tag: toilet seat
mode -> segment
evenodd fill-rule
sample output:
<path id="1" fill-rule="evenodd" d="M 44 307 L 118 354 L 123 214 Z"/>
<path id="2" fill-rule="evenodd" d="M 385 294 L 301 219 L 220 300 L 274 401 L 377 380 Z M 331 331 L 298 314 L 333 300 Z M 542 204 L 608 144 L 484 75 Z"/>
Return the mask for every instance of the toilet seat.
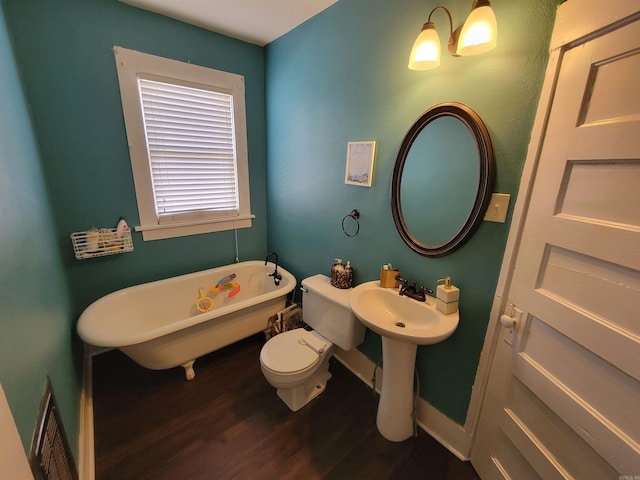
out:
<path id="1" fill-rule="evenodd" d="M 260 360 L 263 367 L 277 375 L 297 375 L 307 370 L 313 369 L 324 354 L 317 352 L 304 342 L 307 341 L 312 345 L 320 339 L 329 347 L 332 344 L 315 332 L 299 328 L 272 337 L 263 347 L 260 354 Z"/>

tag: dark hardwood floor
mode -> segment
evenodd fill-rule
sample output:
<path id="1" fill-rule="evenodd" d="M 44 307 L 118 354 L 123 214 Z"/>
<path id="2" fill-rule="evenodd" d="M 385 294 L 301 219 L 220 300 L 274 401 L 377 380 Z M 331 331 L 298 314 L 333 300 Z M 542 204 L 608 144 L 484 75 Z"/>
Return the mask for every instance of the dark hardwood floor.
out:
<path id="1" fill-rule="evenodd" d="M 104 353 L 93 358 L 96 480 L 152 479 L 157 480 L 250 479 L 479 479 L 469 462 L 462 462 L 419 428 L 419 436 L 400 443 L 388 442 L 376 431 L 375 418 L 378 399 L 369 388 L 333 358 L 330 369 L 333 375 L 322 395 L 296 413 L 290 411 L 263 377 L 259 364 L 259 353 L 265 337 L 258 335 L 198 359 L 195 364 L 196 378 L 192 381 L 185 381 L 182 368 L 160 371 L 147 370 L 139 366 L 118 351 Z"/>

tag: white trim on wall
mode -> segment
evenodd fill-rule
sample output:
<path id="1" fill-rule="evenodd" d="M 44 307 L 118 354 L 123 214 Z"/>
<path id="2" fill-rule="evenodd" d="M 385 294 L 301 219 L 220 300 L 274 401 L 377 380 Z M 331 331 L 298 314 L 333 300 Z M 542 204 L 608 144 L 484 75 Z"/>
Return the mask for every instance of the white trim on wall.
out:
<path id="1" fill-rule="evenodd" d="M 114 46 L 113 51 L 116 64 L 139 216 L 141 224 L 134 229 L 141 232 L 144 240 L 154 240 L 250 227 L 255 216 L 251 214 L 245 96 L 245 78 L 241 75 Z M 232 97 L 229 103 L 232 111 L 234 161 L 236 170 L 233 175 L 237 186 L 237 210 L 196 209 L 173 217 L 156 212 L 156 188 L 158 184 L 152 171 L 145 124 L 148 119 L 139 84 L 140 79 L 169 84 L 179 88 L 205 91 Z M 182 146 L 185 136 L 180 132 L 178 142 L 180 146 L 179 155 L 193 150 L 197 143 Z M 211 155 L 212 143 L 208 137 L 208 144 L 192 155 Z M 194 119 L 188 113 L 182 119 L 189 122 Z M 217 162 L 211 157 L 206 157 L 211 164 Z M 174 187 L 182 182 L 170 182 Z"/>
<path id="2" fill-rule="evenodd" d="M 85 344 L 84 348 L 83 369 L 83 383 L 81 392 L 79 434 L 78 472 L 80 480 L 95 480 L 95 456 L 94 433 L 93 399 L 92 384 L 92 360 L 93 356 L 112 349 L 108 348 L 96 347 Z"/>

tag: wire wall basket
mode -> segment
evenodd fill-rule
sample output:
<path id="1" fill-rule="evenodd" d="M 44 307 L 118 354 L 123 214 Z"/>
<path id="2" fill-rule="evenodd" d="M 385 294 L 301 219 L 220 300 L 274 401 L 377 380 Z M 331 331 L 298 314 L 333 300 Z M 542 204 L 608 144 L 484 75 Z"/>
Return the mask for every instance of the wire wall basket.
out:
<path id="1" fill-rule="evenodd" d="M 109 255 L 124 253 L 133 251 L 133 246 L 130 229 L 118 235 L 116 228 L 110 229 L 103 228 L 99 230 L 94 230 L 75 232 L 71 234 L 71 238 L 76 259 L 86 259 Z"/>

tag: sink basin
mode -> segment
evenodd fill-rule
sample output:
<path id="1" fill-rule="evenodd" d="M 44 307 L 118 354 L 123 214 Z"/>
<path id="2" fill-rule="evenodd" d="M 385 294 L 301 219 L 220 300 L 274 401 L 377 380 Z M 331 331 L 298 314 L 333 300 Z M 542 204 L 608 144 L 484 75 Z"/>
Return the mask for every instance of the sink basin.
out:
<path id="1" fill-rule="evenodd" d="M 352 311 L 362 323 L 382 337 L 383 362 L 381 391 L 376 422 L 379 431 L 386 439 L 397 442 L 405 440 L 413 434 L 414 420 L 414 405 L 413 398 L 415 359 L 418 345 L 428 345 L 443 341 L 451 335 L 458 326 L 459 313 L 444 315 L 435 308 L 435 299 L 428 297 L 425 303 L 404 296 L 400 296 L 397 289 L 381 288 L 378 280 L 358 285 L 349 293 L 349 300 Z"/>
<path id="2" fill-rule="evenodd" d="M 349 301 L 354 314 L 370 329 L 382 336 L 420 345 L 426 345 L 440 342 L 449 337 L 456 330 L 459 320 L 458 313 L 444 315 L 435 308 L 435 299 L 428 297 L 426 302 L 421 302 L 404 296 L 400 296 L 397 289 L 381 288 L 378 281 L 373 281 L 362 284 L 354 288 L 349 296 Z"/>

